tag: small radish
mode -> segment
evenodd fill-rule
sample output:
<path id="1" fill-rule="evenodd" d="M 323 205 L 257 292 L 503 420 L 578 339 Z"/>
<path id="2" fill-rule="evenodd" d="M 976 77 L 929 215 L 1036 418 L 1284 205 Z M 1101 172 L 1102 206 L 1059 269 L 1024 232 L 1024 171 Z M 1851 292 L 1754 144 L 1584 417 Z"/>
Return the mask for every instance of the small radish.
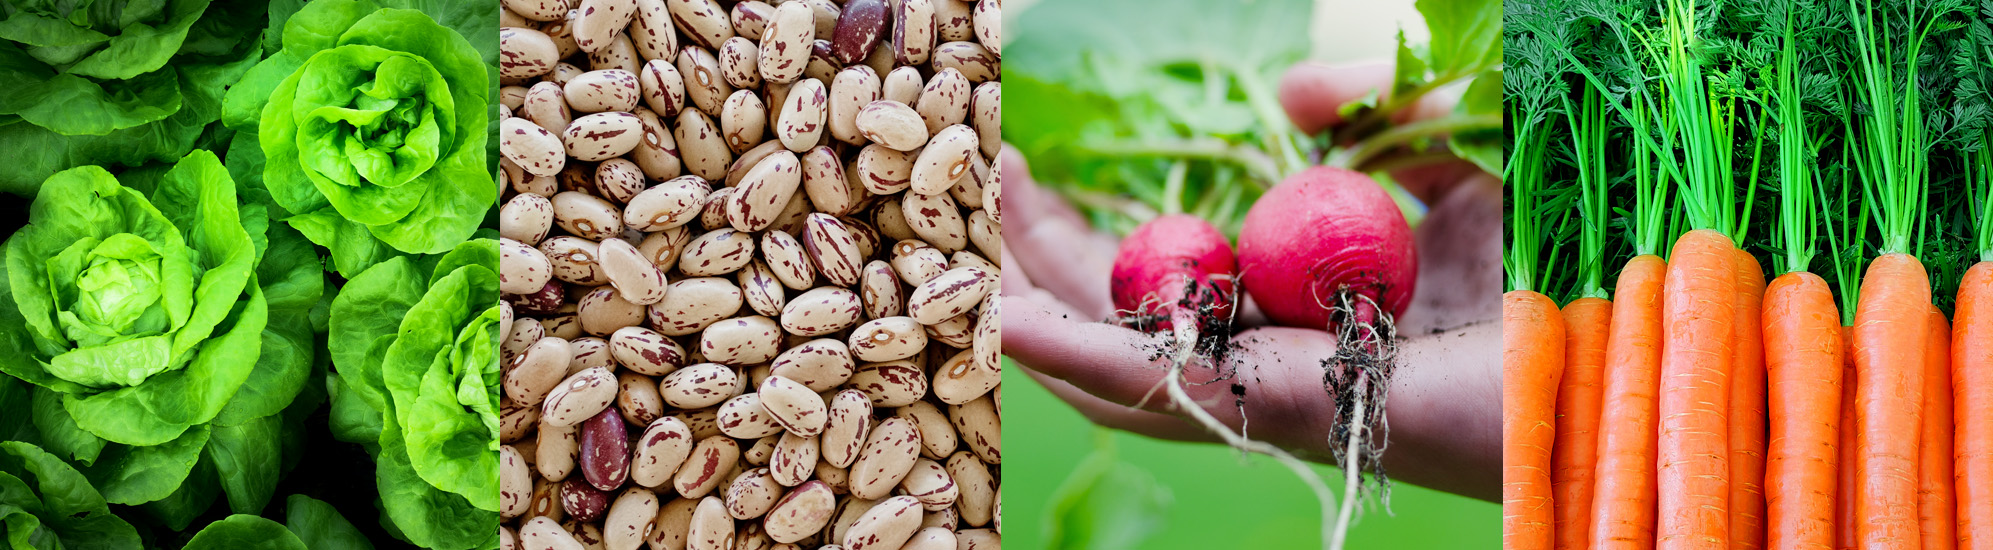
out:
<path id="1" fill-rule="evenodd" d="M 1360 173 L 1330 166 L 1318 166 L 1295 174 L 1257 200 L 1246 215 L 1239 241 L 1242 284 L 1274 324 L 1332 330 L 1331 309 L 1349 292 L 1354 309 L 1355 322 L 1368 326 L 1378 320 L 1377 306 L 1393 318 L 1403 314 L 1413 295 L 1417 263 L 1411 230 L 1395 202 L 1374 180 Z"/>
<path id="2" fill-rule="evenodd" d="M 1139 327 L 1172 328 L 1171 317 L 1182 315 L 1204 316 L 1202 310 L 1209 308 L 1208 317 L 1230 321 L 1235 301 L 1234 275 L 1237 269 L 1233 251 L 1225 236 L 1205 220 L 1185 214 L 1172 214 L 1155 218 L 1141 225 L 1122 242 L 1113 266 L 1110 285 L 1114 307 L 1128 319 L 1149 319 L 1154 321 L 1133 323 Z"/>

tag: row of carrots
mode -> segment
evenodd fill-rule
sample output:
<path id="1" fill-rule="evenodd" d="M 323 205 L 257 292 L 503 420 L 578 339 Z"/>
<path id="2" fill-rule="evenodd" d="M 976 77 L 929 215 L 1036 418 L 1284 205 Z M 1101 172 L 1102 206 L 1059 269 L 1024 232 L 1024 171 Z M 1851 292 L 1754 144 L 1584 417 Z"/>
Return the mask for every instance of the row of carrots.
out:
<path id="1" fill-rule="evenodd" d="M 1827 281 L 1798 269 L 1767 282 L 1758 261 L 1721 232 L 1701 228 L 1681 235 L 1668 260 L 1652 255 L 1635 256 L 1620 272 L 1611 300 L 1583 297 L 1561 307 L 1539 292 L 1515 289 L 1504 296 L 1504 547 L 1512 549 L 1993 549 L 1993 260 L 1969 268 L 1959 286 L 1955 320 L 1933 305 L 1930 280 L 1918 258 L 1898 252 L 1877 256 L 1862 279 L 1853 326 L 1844 326 Z"/>

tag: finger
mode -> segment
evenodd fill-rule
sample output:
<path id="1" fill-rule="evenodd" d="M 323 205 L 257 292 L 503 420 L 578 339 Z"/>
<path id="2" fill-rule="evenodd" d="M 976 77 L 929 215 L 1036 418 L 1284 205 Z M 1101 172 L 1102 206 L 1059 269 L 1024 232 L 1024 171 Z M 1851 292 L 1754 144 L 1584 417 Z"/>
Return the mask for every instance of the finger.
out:
<path id="1" fill-rule="evenodd" d="M 1066 402 L 1094 423 L 1109 428 L 1127 431 L 1150 437 L 1174 441 L 1195 442 L 1219 442 L 1216 436 L 1177 417 L 1133 408 L 1109 402 L 1086 393 L 1070 384 L 1026 367 L 1024 371 L 1058 398 Z"/>
<path id="2" fill-rule="evenodd" d="M 1500 182 L 1487 174 L 1475 174 L 1434 202 L 1425 219 L 1415 230 L 1415 249 L 1418 261 L 1416 290 L 1404 316 L 1399 318 L 1399 334 L 1416 335 L 1499 318 L 1499 297 L 1502 291 L 1502 191 Z"/>
<path id="3" fill-rule="evenodd" d="M 1472 325 L 1440 334 L 1413 338 L 1402 341 L 1386 404 L 1390 440 L 1383 460 L 1391 475 L 1423 486 L 1490 501 L 1500 493 L 1500 427 L 1499 422 L 1501 379 L 1499 355 L 1488 352 L 1500 345 L 1501 323 L 1497 321 Z"/>
<path id="4" fill-rule="evenodd" d="M 1470 178 L 1488 176 L 1478 165 L 1462 160 L 1443 162 L 1416 166 L 1390 172 L 1390 177 L 1408 192 L 1424 203 L 1430 205 L 1446 196 L 1461 184 Z"/>
<path id="5" fill-rule="evenodd" d="M 1006 173 L 1017 172 L 1019 177 L 1007 179 L 1003 188 L 1006 213 L 1004 242 L 1011 255 L 1005 262 L 1030 279 L 1034 287 L 1046 290 L 1079 310 L 1089 320 L 1105 319 L 1113 310 L 1107 283 L 1118 241 L 1111 235 L 1094 231 L 1088 222 L 1058 196 L 1037 185 L 1027 173 L 1023 158 L 1007 146 L 1000 155 Z"/>
<path id="6" fill-rule="evenodd" d="M 1333 65 L 1317 62 L 1302 62 L 1291 67 L 1283 76 L 1279 86 L 1278 95 L 1285 112 L 1297 127 L 1305 133 L 1314 134 L 1342 122 L 1339 111 L 1345 104 L 1374 93 L 1382 94 L 1388 91 L 1393 73 L 1392 67 L 1388 62 L 1370 61 L 1357 64 Z"/>

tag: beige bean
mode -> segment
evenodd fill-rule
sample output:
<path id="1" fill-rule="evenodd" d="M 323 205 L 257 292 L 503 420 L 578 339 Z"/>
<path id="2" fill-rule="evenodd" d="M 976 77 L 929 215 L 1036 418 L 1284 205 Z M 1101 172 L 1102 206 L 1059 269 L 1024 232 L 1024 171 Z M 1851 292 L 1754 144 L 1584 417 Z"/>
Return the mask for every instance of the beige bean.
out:
<path id="1" fill-rule="evenodd" d="M 934 324 L 964 313 L 979 302 L 995 288 L 998 279 L 995 273 L 979 267 L 965 267 L 950 270 L 916 287 L 908 301 L 909 316 L 923 324 Z"/>
<path id="2" fill-rule="evenodd" d="M 979 0 L 976 4 L 974 14 L 974 28 L 978 41 L 985 45 L 993 54 L 998 53 L 1001 43 L 1001 10 L 1000 0 Z"/>
<path id="3" fill-rule="evenodd" d="M 574 471 L 579 453 L 579 425 L 558 425 L 550 424 L 542 420 L 539 425 L 535 451 L 535 468 L 542 478 L 553 481 L 560 481 L 565 479 Z M 528 513 L 542 513 L 536 509 L 531 509 Z"/>
<path id="4" fill-rule="evenodd" d="M 925 145 L 929 138 L 925 125 L 919 114 L 905 103 L 889 100 L 879 100 L 866 105 L 856 116 L 854 122 L 862 137 L 897 151 L 912 151 Z"/>
<path id="5" fill-rule="evenodd" d="M 608 336 L 618 329 L 642 323 L 645 317 L 646 307 L 627 301 L 614 287 L 604 286 L 593 289 L 582 295 L 577 305 L 576 318 L 583 332 L 598 336 Z"/>
<path id="6" fill-rule="evenodd" d="M 542 81 L 527 89 L 517 113 L 552 134 L 562 132 L 572 121 L 572 114 L 562 86 L 555 83 Z"/>
<path id="7" fill-rule="evenodd" d="M 850 290 L 836 287 L 820 287 L 808 291 L 789 301 L 781 315 L 781 324 L 790 334 L 809 337 L 825 335 L 848 328 L 858 323 L 861 315 L 860 297 Z"/>
<path id="8" fill-rule="evenodd" d="M 552 197 L 551 202 L 556 223 L 569 233 L 588 240 L 599 241 L 620 234 L 623 230 L 621 210 L 611 203 L 593 195 L 576 191 L 565 191 Z"/>
<path id="9" fill-rule="evenodd" d="M 678 69 L 685 79 L 688 100 L 697 108 L 709 114 L 719 113 L 722 102 L 734 91 L 723 75 L 719 61 L 712 50 L 698 46 L 687 45 L 682 49 L 677 61 Z"/>
<path id="10" fill-rule="evenodd" d="M 587 113 L 610 111 L 631 111 L 639 104 L 639 81 L 634 73 L 617 69 L 586 72 L 570 80 L 561 89 L 569 107 L 576 111 Z"/>
<path id="11" fill-rule="evenodd" d="M 718 412 L 718 421 L 721 432 L 737 439 L 757 439 L 779 434 L 783 432 L 781 425 L 767 411 L 762 402 L 762 395 L 751 392 L 732 397 L 720 405 Z"/>
<path id="12" fill-rule="evenodd" d="M 629 158 L 642 170 L 645 177 L 651 180 L 667 180 L 678 177 L 682 174 L 683 168 L 675 138 L 666 124 L 653 112 L 647 108 L 640 107 L 634 111 L 641 124 L 642 138 L 638 146 L 630 152 Z"/>
<path id="13" fill-rule="evenodd" d="M 972 95 L 970 121 L 977 131 L 979 143 L 984 156 L 995 158 L 1001 145 L 1001 82 L 991 81 L 977 85 Z M 991 166 L 993 172 L 997 167 Z"/>
<path id="14" fill-rule="evenodd" d="M 812 42 L 810 51 L 809 60 L 803 71 L 803 78 L 811 79 L 828 82 L 842 66 L 835 60 L 834 45 L 827 39 L 817 39 Z"/>
<path id="15" fill-rule="evenodd" d="M 700 351 L 707 361 L 732 365 L 749 365 L 768 362 L 778 355 L 782 332 L 776 321 L 763 316 L 750 316 L 719 321 L 706 328 L 701 334 Z"/>
<path id="16" fill-rule="evenodd" d="M 785 150 L 777 150 L 768 155 L 743 177 L 737 192 L 733 195 L 727 211 L 728 221 L 734 229 L 742 231 L 758 231 L 769 228 L 799 188 L 802 180 L 801 160 L 793 153 Z"/>
<path id="17" fill-rule="evenodd" d="M 835 492 L 839 494 L 847 493 L 849 485 L 849 475 L 847 469 L 834 466 L 826 462 L 819 461 L 814 473 L 817 480 L 827 485 Z"/>
<path id="18" fill-rule="evenodd" d="M 808 228 L 804 235 L 804 245 L 828 282 L 838 286 L 850 286 L 857 283 L 861 256 L 849 230 L 837 219 L 821 213 L 809 214 Z"/>
<path id="19" fill-rule="evenodd" d="M 574 120 L 562 134 L 562 140 L 569 156 L 585 161 L 599 161 L 623 155 L 636 148 L 643 138 L 642 123 L 635 115 L 627 112 L 603 112 L 583 116 Z"/>
<path id="20" fill-rule="evenodd" d="M 722 436 L 714 436 L 698 441 L 685 465 L 680 468 L 673 480 L 674 488 L 685 498 L 696 498 L 705 496 L 718 486 L 727 470 L 738 461 L 740 451 L 738 445 L 733 439 Z"/>
<path id="21" fill-rule="evenodd" d="M 944 466 L 961 491 L 957 503 L 963 520 L 967 525 L 979 527 L 987 525 L 993 520 L 993 503 L 997 493 L 997 486 L 987 466 L 971 451 L 959 451 L 950 456 Z"/>
<path id="22" fill-rule="evenodd" d="M 579 75 L 586 71 L 578 66 L 565 62 L 561 62 L 556 64 L 552 73 L 546 77 L 548 81 L 563 86 L 574 77 Z"/>
<path id="23" fill-rule="evenodd" d="M 972 13 L 974 8 L 975 0 L 934 0 L 936 33 L 936 39 L 943 41 L 971 40 L 975 38 Z"/>
<path id="24" fill-rule="evenodd" d="M 727 169 L 727 177 L 725 185 L 729 187 L 738 186 L 749 172 L 774 153 L 784 149 L 778 141 L 771 140 L 762 142 L 746 151 L 737 155 Z"/>
<path id="25" fill-rule="evenodd" d="M 967 226 L 952 196 L 945 193 L 927 195 L 908 193 L 902 197 L 899 205 L 901 214 L 916 237 L 932 245 L 943 252 L 950 253 L 963 249 L 968 245 Z"/>
<path id="26" fill-rule="evenodd" d="M 649 550 L 685 550 L 692 516 L 701 499 L 677 498 L 664 504 L 661 508 L 646 540 Z"/>
<path id="27" fill-rule="evenodd" d="M 770 476 L 768 467 L 750 469 L 733 480 L 725 492 L 724 500 L 727 505 L 729 514 L 736 520 L 747 520 L 759 518 L 767 513 L 771 509 L 782 494 L 783 487 Z"/>
<path id="28" fill-rule="evenodd" d="M 636 450 L 630 468 L 630 480 L 643 487 L 656 488 L 671 480 L 691 454 L 694 443 L 691 429 L 679 418 L 667 416 L 652 421 L 636 442 Z"/>
<path id="29" fill-rule="evenodd" d="M 636 0 L 636 14 L 628 29 L 628 33 L 639 55 L 644 59 L 668 63 L 672 61 L 679 48 L 676 25 L 671 19 L 666 0 Z"/>
<path id="30" fill-rule="evenodd" d="M 742 294 L 735 284 L 725 279 L 712 277 L 683 279 L 673 282 L 666 294 L 666 299 L 650 307 L 650 325 L 663 335 L 682 336 L 697 333 L 713 323 L 736 314 L 742 304 Z"/>
<path id="31" fill-rule="evenodd" d="M 882 501 L 859 517 L 852 525 L 842 540 L 846 550 L 897 550 L 907 542 L 918 528 L 922 518 L 919 501 L 912 496 L 896 496 Z M 920 2 L 926 0 L 902 0 L 912 2 Z"/>
<path id="32" fill-rule="evenodd" d="M 976 322 L 976 318 L 972 312 L 946 319 L 941 322 L 924 326 L 930 342 L 939 343 L 960 350 L 969 348 L 972 344 Z M 964 251 L 956 255 L 965 258 L 975 256 Z"/>
<path id="33" fill-rule="evenodd" d="M 923 508 L 929 511 L 939 511 L 953 506 L 958 499 L 960 490 L 953 479 L 939 462 L 926 458 L 919 458 L 912 470 L 901 483 L 902 494 L 915 497 Z"/>
<path id="34" fill-rule="evenodd" d="M 914 67 L 909 66 L 891 69 L 881 81 L 881 100 L 893 101 L 908 105 L 917 103 L 919 98 L 924 92 L 924 79 L 918 69 Z"/>
<path id="35" fill-rule="evenodd" d="M 900 407 L 914 403 L 926 394 L 929 386 L 928 378 L 921 366 L 910 359 L 900 359 L 891 361 L 860 364 L 846 386 L 864 392 L 876 407 Z"/>
<path id="36" fill-rule="evenodd" d="M 625 489 L 611 504 L 602 526 L 603 546 L 608 550 L 635 550 L 641 546 L 658 513 L 659 506 L 658 497 L 652 491 L 639 487 Z"/>
<path id="37" fill-rule="evenodd" d="M 638 75 L 641 94 L 646 105 L 660 117 L 675 117 L 686 101 L 686 93 L 685 83 L 678 68 L 663 59 L 652 58 L 642 66 Z"/>
<path id="38" fill-rule="evenodd" d="M 907 189 L 911 183 L 911 174 L 915 157 L 908 153 L 890 148 L 880 144 L 872 144 L 861 149 L 854 160 L 854 175 L 866 192 L 877 195 L 891 195 Z"/>
<path id="39" fill-rule="evenodd" d="M 833 395 L 828 406 L 828 420 L 821 436 L 821 453 L 824 461 L 839 468 L 848 467 L 858 458 L 872 431 L 872 417 L 873 406 L 869 397 L 859 390 L 846 389 Z"/>
<path id="40" fill-rule="evenodd" d="M 794 81 L 801 76 L 809 58 L 810 50 L 816 36 L 815 14 L 810 5 L 804 2 L 786 2 L 775 8 L 763 32 L 760 65 L 762 76 L 771 82 L 785 83 Z"/>
<path id="41" fill-rule="evenodd" d="M 947 270 L 947 255 L 924 241 L 908 239 L 897 242 L 893 248 L 891 263 L 902 281 L 911 286 L 918 286 L 925 283 Z"/>
<path id="42" fill-rule="evenodd" d="M 889 263 L 883 260 L 875 260 L 867 265 L 861 274 L 860 295 L 865 317 L 878 318 L 899 316 L 904 314 L 904 297 L 899 279 Z"/>
<path id="43" fill-rule="evenodd" d="M 699 227 L 709 231 L 729 227 L 725 212 L 726 205 L 730 204 L 730 197 L 739 190 L 734 187 L 726 187 L 717 189 L 710 193 L 703 205 L 699 220 Z"/>
<path id="44" fill-rule="evenodd" d="M 974 130 L 966 125 L 956 124 L 946 127 L 932 137 L 918 155 L 912 167 L 910 183 L 913 192 L 920 195 L 937 195 L 945 192 L 967 173 L 979 149 L 978 138 Z"/>
<path id="45" fill-rule="evenodd" d="M 500 423 L 501 434 L 500 439 L 502 443 L 514 444 L 524 442 L 525 437 L 538 423 L 539 409 L 533 406 L 516 404 L 507 399 L 501 404 Z"/>
<path id="46" fill-rule="evenodd" d="M 910 420 L 921 433 L 923 445 L 921 453 L 924 457 L 938 459 L 946 457 L 955 450 L 959 442 L 953 427 L 948 418 L 938 407 L 925 401 L 918 401 L 894 410 L 894 415 Z"/>
<path id="47" fill-rule="evenodd" d="M 973 360 L 976 364 L 974 368 L 985 371 L 998 372 L 1000 377 L 1000 364 L 999 356 L 1001 347 L 1000 334 L 1000 322 L 977 322 L 972 338 Z M 990 292 L 979 308 L 980 319 L 998 320 L 1002 318 L 997 310 L 1001 302 L 999 292 Z"/>
<path id="48" fill-rule="evenodd" d="M 759 243 L 762 256 L 775 278 L 788 288 L 798 290 L 805 290 L 814 286 L 816 269 L 803 245 L 788 233 L 781 231 L 769 231 L 763 233 Z"/>
<path id="49" fill-rule="evenodd" d="M 803 186 L 811 205 L 815 210 L 835 216 L 842 216 L 850 213 L 865 196 L 865 188 L 852 176 L 848 176 L 844 165 L 833 150 L 825 145 L 810 150 L 803 158 Z"/>
<path id="50" fill-rule="evenodd" d="M 921 116 L 929 133 L 939 133 L 943 128 L 965 122 L 969 111 L 971 100 L 971 86 L 966 77 L 955 69 L 943 69 L 935 73 L 927 83 L 914 107 Z M 939 0 L 944 3 L 956 0 Z"/>
<path id="51" fill-rule="evenodd" d="M 747 303 L 755 312 L 765 316 L 774 317 L 781 315 L 786 301 L 786 295 L 780 283 L 774 278 L 773 274 L 763 262 L 757 260 L 736 272 L 737 282 Z"/>
<path id="52" fill-rule="evenodd" d="M 838 71 L 830 84 L 826 120 L 833 138 L 853 145 L 863 144 L 867 138 L 860 133 L 856 125 L 856 118 L 865 106 L 881 99 L 880 78 L 871 68 L 863 65 L 855 65 Z"/>
<path id="53" fill-rule="evenodd" d="M 605 275 L 619 292 L 622 298 L 634 304 L 645 305 L 657 303 L 663 299 L 668 288 L 664 273 L 643 256 L 636 247 L 619 238 L 603 239 L 599 246 L 600 264 Z"/>
<path id="54" fill-rule="evenodd" d="M 719 62 L 722 77 L 732 86 L 737 89 L 758 89 L 762 83 L 762 77 L 757 65 L 761 56 L 758 45 L 752 40 L 744 37 L 736 36 L 722 43 L 715 55 Z"/>
<path id="55" fill-rule="evenodd" d="M 741 387 L 742 382 L 739 373 L 732 368 L 718 363 L 703 363 L 685 367 L 666 375 L 660 382 L 659 392 L 667 404 L 683 409 L 698 409 L 717 405 L 735 395 Z"/>
<path id="56" fill-rule="evenodd" d="M 927 336 L 920 324 L 912 317 L 898 316 L 872 319 L 854 329 L 850 335 L 849 348 L 855 358 L 860 361 L 873 362 L 889 361 L 911 357 L 927 346 Z"/>
<path id="57" fill-rule="evenodd" d="M 725 11 L 713 0 L 667 0 L 668 10 L 676 27 L 695 43 L 702 47 L 713 49 L 726 40 L 734 36 L 732 26 Z"/>
<path id="58" fill-rule="evenodd" d="M 730 20 L 736 35 L 759 41 L 763 40 L 766 26 L 775 9 L 773 6 L 759 0 L 745 0 L 734 5 L 730 12 Z"/>
<path id="59" fill-rule="evenodd" d="M 617 374 L 618 380 L 618 391 L 616 399 L 616 405 L 623 419 L 631 425 L 642 426 L 648 425 L 664 414 L 664 404 L 658 390 L 658 382 L 650 377 L 628 372 L 621 372 Z"/>
<path id="60" fill-rule="evenodd" d="M 500 449 L 499 465 L 500 475 L 500 513 L 503 518 L 509 519 L 525 514 L 529 502 L 532 483 L 532 478 L 526 461 L 519 451 L 511 445 L 503 445 Z"/>
<path id="61" fill-rule="evenodd" d="M 989 176 L 989 163 L 979 155 L 972 154 L 969 161 L 969 169 L 948 189 L 949 193 L 963 209 L 974 210 L 983 208 L 984 191 L 982 186 Z"/>
<path id="62" fill-rule="evenodd" d="M 952 405 L 948 408 L 951 421 L 967 446 L 984 462 L 990 464 L 1001 464 L 1001 427 L 997 407 L 991 397 L 997 394 L 993 392 L 963 405 Z"/>
<path id="63" fill-rule="evenodd" d="M 958 70 L 973 83 L 982 83 L 996 80 L 1000 72 L 1000 63 L 996 55 L 989 50 L 982 44 L 974 42 L 959 41 L 943 43 L 933 49 L 933 63 L 936 71 L 951 68 Z"/>
<path id="64" fill-rule="evenodd" d="M 558 137 L 530 121 L 517 117 L 501 120 L 501 136 L 500 149 L 504 157 L 530 173 L 543 176 L 556 174 L 565 166 L 566 158 L 564 146 Z"/>
<path id="65" fill-rule="evenodd" d="M 674 137 L 680 148 L 682 162 L 688 171 L 709 181 L 725 178 L 727 164 L 732 161 L 732 154 L 718 128 L 704 112 L 697 109 L 684 109 L 678 116 Z"/>
<path id="66" fill-rule="evenodd" d="M 780 376 L 770 376 L 763 381 L 759 389 L 763 406 L 787 432 L 810 438 L 821 433 L 827 420 L 827 406 L 822 397 L 802 384 Z"/>
<path id="67" fill-rule="evenodd" d="M 1001 227 L 989 218 L 988 214 L 980 209 L 972 212 L 968 220 L 969 237 L 976 250 L 985 258 L 1000 257 L 1001 251 Z"/>
<path id="68" fill-rule="evenodd" d="M 625 158 L 614 158 L 603 161 L 596 166 L 593 186 L 601 196 L 615 203 L 626 203 L 647 186 L 644 174 L 636 163 Z"/>
<path id="69" fill-rule="evenodd" d="M 931 0 L 900 0 L 896 6 L 891 44 L 895 60 L 899 65 L 917 66 L 926 64 L 933 52 L 935 39 L 934 10 Z"/>
<path id="70" fill-rule="evenodd" d="M 508 11 L 517 15 L 522 18 L 537 21 L 551 21 L 563 18 L 570 8 L 569 2 L 565 0 L 504 0 L 500 3 Z"/>
<path id="71" fill-rule="evenodd" d="M 522 353 L 515 357 L 506 374 L 502 386 L 508 399 L 523 406 L 539 405 L 551 390 L 555 388 L 566 374 L 566 367 L 572 359 L 572 351 L 567 341 L 559 338 L 547 337 L 540 339 Z"/>
<path id="72" fill-rule="evenodd" d="M 820 532 L 831 519 L 836 510 L 836 496 L 828 485 L 821 481 L 806 481 L 790 491 L 769 511 L 763 524 L 765 531 L 772 540 L 784 543 L 795 543 Z"/>
<path id="73" fill-rule="evenodd" d="M 815 470 L 815 466 L 819 463 L 819 438 L 799 435 L 792 432 L 783 431 L 776 445 L 775 451 L 769 463 L 771 477 L 778 483 L 786 487 L 794 487 L 808 480 Z"/>
<path id="74" fill-rule="evenodd" d="M 744 466 L 737 466 L 735 475 L 729 479 L 738 479 L 739 474 L 745 473 L 742 469 L 746 468 L 766 466 L 775 452 L 775 446 L 779 438 L 779 434 L 756 439 L 754 445 L 746 451 L 743 452 L 742 459 Z"/>
<path id="75" fill-rule="evenodd" d="M 523 79 L 537 77 L 549 73 L 560 58 L 558 47 L 548 35 L 537 30 L 526 28 L 507 27 L 500 29 L 500 76 L 509 79 Z"/>
<path id="76" fill-rule="evenodd" d="M 900 550 L 957 550 L 958 541 L 953 529 L 939 527 L 922 527 L 902 546 Z M 952 2 L 958 0 L 941 0 L 945 2 Z"/>
<path id="77" fill-rule="evenodd" d="M 648 376 L 663 376 L 675 370 L 685 362 L 685 352 L 675 341 L 647 328 L 634 326 L 620 329 L 613 333 L 609 341 L 609 350 L 616 363 L 636 373 Z"/>
<path id="78" fill-rule="evenodd" d="M 697 218 L 705 199 L 710 193 L 710 186 L 705 180 L 696 176 L 681 176 L 649 188 L 632 198 L 623 213 L 623 223 L 631 229 L 648 232 L 665 230 L 685 225 Z"/>
<path id="79" fill-rule="evenodd" d="M 575 538 L 573 534 L 566 530 L 552 517 L 535 517 L 523 524 L 518 534 L 521 547 L 526 550 L 584 550 L 585 546 Z"/>
<path id="80" fill-rule="evenodd" d="M 585 52 L 595 52 L 607 47 L 613 36 L 620 34 L 635 16 L 636 4 L 634 0 L 581 0 L 579 8 L 582 14 L 572 25 L 576 46 Z"/>
<path id="81" fill-rule="evenodd" d="M 814 392 L 828 391 L 848 380 L 855 368 L 846 344 L 838 339 L 823 338 L 808 341 L 790 348 L 779 355 L 771 365 L 771 372 L 802 384 Z"/>
<path id="82" fill-rule="evenodd" d="M 735 533 L 733 520 L 729 515 L 722 500 L 718 497 L 707 496 L 701 499 L 690 519 L 686 540 L 686 550 L 730 550 L 734 547 Z M 674 6 L 680 0 L 674 0 Z M 687 498 L 693 498 L 688 493 Z"/>
<path id="83" fill-rule="evenodd" d="M 730 150 L 736 153 L 743 152 L 762 142 L 768 123 L 768 112 L 759 95 L 749 88 L 734 92 L 723 105 L 719 119 L 722 135 Z"/>
<path id="84" fill-rule="evenodd" d="M 678 270 L 687 276 L 702 277 L 728 274 L 745 266 L 754 259 L 755 240 L 752 234 L 728 228 L 721 228 L 698 236 L 687 244 L 679 259 Z"/>
<path id="85" fill-rule="evenodd" d="M 553 269 L 554 277 L 562 281 L 579 285 L 598 285 L 606 283 L 607 279 L 600 269 L 597 253 L 599 247 L 594 241 L 570 236 L 558 236 L 548 238 L 540 243 L 539 249 L 548 259 Z"/>
<path id="86" fill-rule="evenodd" d="M 544 425 L 567 426 L 577 424 L 603 411 L 614 401 L 617 387 L 614 375 L 607 368 L 595 368 L 582 371 L 573 375 L 549 392 L 543 404 L 542 420 Z"/>
<path id="87" fill-rule="evenodd" d="M 805 79 L 795 83 L 789 92 L 781 108 L 775 133 L 785 147 L 794 152 L 802 153 L 816 146 L 822 137 L 826 119 L 828 98 L 826 89 L 819 79 Z"/>
<path id="88" fill-rule="evenodd" d="M 610 368 L 614 366 L 613 359 L 609 354 L 606 340 L 594 337 L 583 337 L 570 340 L 570 346 L 574 351 L 574 358 L 568 365 L 567 374 L 571 375 L 586 369 L 598 367 Z"/>
<path id="89" fill-rule="evenodd" d="M 552 267 L 547 257 L 537 249 L 509 238 L 501 238 L 501 247 L 500 291 L 511 294 L 526 294 L 535 292 L 543 288 L 553 278 Z"/>

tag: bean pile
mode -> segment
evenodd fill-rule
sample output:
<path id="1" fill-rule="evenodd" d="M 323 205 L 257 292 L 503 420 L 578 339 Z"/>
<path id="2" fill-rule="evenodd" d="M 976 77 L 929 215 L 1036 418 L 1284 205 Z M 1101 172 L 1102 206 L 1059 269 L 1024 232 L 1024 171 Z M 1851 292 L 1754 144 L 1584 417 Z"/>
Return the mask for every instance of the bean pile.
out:
<path id="1" fill-rule="evenodd" d="M 501 47 L 502 286 L 509 316 L 502 354 L 501 541 L 505 549 L 709 550 L 818 548 L 848 550 L 991 549 L 1000 547 L 998 314 L 999 208 L 999 0 L 744 0 L 725 8 L 711 0 L 503 0 Z"/>

